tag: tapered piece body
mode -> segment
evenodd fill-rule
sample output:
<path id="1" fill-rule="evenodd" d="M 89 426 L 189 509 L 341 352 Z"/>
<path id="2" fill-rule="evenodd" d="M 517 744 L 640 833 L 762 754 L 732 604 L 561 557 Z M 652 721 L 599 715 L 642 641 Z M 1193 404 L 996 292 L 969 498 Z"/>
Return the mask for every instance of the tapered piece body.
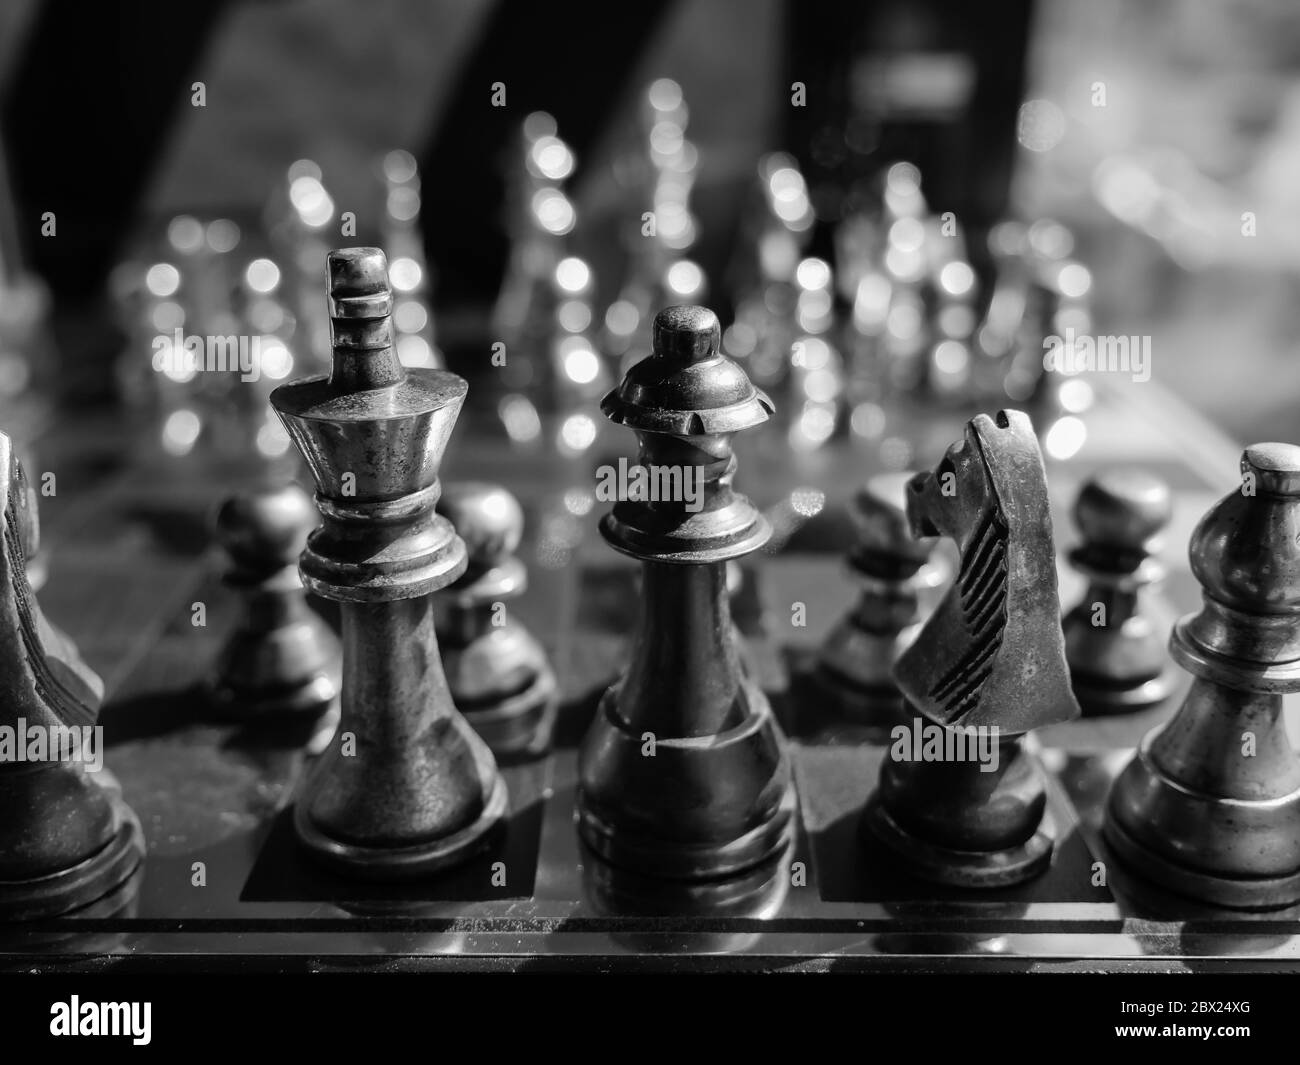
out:
<path id="1" fill-rule="evenodd" d="M 773 408 L 735 363 L 720 355 L 717 317 L 704 308 L 684 306 L 662 311 L 655 320 L 653 354 L 634 366 L 601 406 L 607 417 L 636 431 L 640 445 L 638 464 L 647 470 L 699 480 L 700 491 L 677 498 L 622 498 L 600 524 L 603 537 L 614 549 L 643 561 L 641 615 L 626 673 L 603 697 L 580 754 L 579 828 L 584 841 L 603 861 L 653 879 L 686 882 L 730 877 L 775 861 L 790 847 L 797 804 L 786 746 L 766 698 L 740 664 L 728 603 L 726 563 L 760 547 L 771 533 L 765 518 L 731 485 L 736 465 L 730 442 L 731 434 L 764 422 Z"/>
<path id="2" fill-rule="evenodd" d="M 294 821 L 299 837 L 311 853 L 349 873 L 388 880 L 420 876 L 467 859 L 486 845 L 506 810 L 506 792 L 491 752 L 455 709 L 440 660 L 431 595 L 460 577 L 467 565 L 464 544 L 434 508 L 440 494 L 439 464 L 468 388 L 461 378 L 441 370 L 403 368 L 394 352 L 390 319 L 392 304 L 385 258 L 378 249 L 358 248 L 329 254 L 333 358 L 331 374 L 280 386 L 270 400 L 313 473 L 323 525 L 311 535 L 299 567 L 307 590 L 341 604 L 343 656 L 341 718 L 334 738 L 313 768 L 297 798 Z"/>
<path id="3" fill-rule="evenodd" d="M 955 541 L 962 561 L 955 581 L 914 642 L 901 655 L 893 673 L 914 718 L 891 748 L 866 812 L 865 825 L 918 877 L 964 887 L 998 887 L 1028 879 L 1046 868 L 1053 849 L 1054 827 L 1047 816 L 1044 772 L 1020 740 L 1028 730 L 1078 716 L 1065 661 L 1045 471 L 1029 419 L 1018 411 L 1001 411 L 995 420 L 983 414 L 968 423 L 963 440 L 951 447 L 936 469 L 916 476 L 908 486 L 907 514 L 915 536 L 947 536 Z M 932 730 L 942 739 L 931 758 L 926 744 L 910 742 L 907 729 Z"/>
<path id="4" fill-rule="evenodd" d="M 143 836 L 137 819 L 102 768 L 103 746 L 94 728 L 103 692 L 102 682 L 81 659 L 71 641 L 46 621 L 28 583 L 24 546 L 34 541 L 36 495 L 29 491 L 9 438 L 0 432 L 0 507 L 3 511 L 0 548 L 0 921 L 42 918 L 88 908 L 131 891 L 144 855 Z"/>
<path id="5" fill-rule="evenodd" d="M 1193 573 L 1203 588 L 1203 608 L 1177 622 L 1169 646 L 1175 661 L 1193 676 L 1192 686 L 1174 717 L 1143 740 L 1136 754 L 1112 786 L 1105 824 L 1106 839 L 1126 865 L 1165 889 L 1217 906 L 1246 909 L 1276 908 L 1300 901 L 1300 761 L 1287 736 L 1282 715 L 1282 694 L 1300 690 L 1300 447 L 1266 442 L 1246 449 L 1241 462 L 1242 482 L 1207 513 L 1193 532 L 1189 552 Z"/>

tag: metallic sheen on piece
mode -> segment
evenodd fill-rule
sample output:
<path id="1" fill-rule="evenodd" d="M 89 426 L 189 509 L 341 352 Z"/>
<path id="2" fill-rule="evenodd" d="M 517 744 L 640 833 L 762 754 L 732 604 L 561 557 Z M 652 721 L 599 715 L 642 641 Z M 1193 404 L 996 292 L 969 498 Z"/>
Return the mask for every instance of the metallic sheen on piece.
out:
<path id="1" fill-rule="evenodd" d="M 1174 660 L 1195 679 L 1177 714 L 1143 740 L 1135 756 L 1111 787 L 1104 836 L 1124 864 L 1164 889 L 1220 907 L 1270 910 L 1300 901 L 1300 760 L 1285 734 L 1282 694 L 1300 690 L 1300 446 L 1261 442 L 1246 449 L 1241 460 L 1242 483 L 1208 511 L 1192 534 L 1189 550 L 1192 572 L 1203 588 L 1203 609 L 1178 621 L 1169 644 Z"/>
<path id="2" fill-rule="evenodd" d="M 886 758 L 878 787 L 868 802 L 864 824 L 901 858 L 906 869 L 923 879 L 975 889 L 1015 884 L 1038 874 L 1049 864 L 1056 832 L 1046 812 L 1046 784 L 1042 768 L 1022 744 L 1024 732 L 1079 716 L 1079 708 L 1070 689 L 1060 619 L 1055 556 L 1044 465 L 1030 421 L 1022 412 L 1003 410 L 994 419 L 982 414 L 968 422 L 963 440 L 952 446 L 934 470 L 918 475 L 909 483 L 907 513 L 914 536 L 952 538 L 962 558 L 955 582 L 895 667 L 894 676 L 919 724 L 941 726 L 949 739 L 974 727 L 998 744 L 996 770 L 970 756 L 970 742 L 950 747 L 968 755 L 959 759 L 906 761 Z"/>
<path id="3" fill-rule="evenodd" d="M 679 306 L 662 311 L 654 321 L 654 352 L 635 366 L 601 405 L 608 418 L 637 431 L 641 467 L 700 472 L 703 488 L 699 510 L 677 499 L 621 500 L 601 522 L 601 533 L 612 548 L 642 560 L 642 613 L 627 672 L 604 696 L 580 752 L 579 831 L 587 846 L 608 863 L 663 882 L 682 884 L 743 874 L 788 852 L 795 828 L 797 804 L 789 756 L 766 697 L 740 666 L 729 607 L 725 563 L 763 545 L 771 527 L 747 498 L 731 488 L 736 465 L 729 436 L 767 420 L 773 406 L 735 363 L 720 354 L 717 316 L 703 307 Z"/>
<path id="4" fill-rule="evenodd" d="M 83 746 L 88 732 L 95 725 L 104 689 L 99 677 L 85 665 L 70 640 L 46 621 L 27 581 L 24 547 L 37 527 L 31 493 L 9 437 L 0 432 L 0 508 L 3 512 L 0 564 L 0 724 L 8 743 L 0 743 L 0 896 L 0 921 L 38 919 L 76 911 L 92 915 L 95 904 L 136 892 L 145 849 L 140 824 L 105 770 L 91 775 L 86 762 L 100 756 Z"/>
<path id="5" fill-rule="evenodd" d="M 313 473 L 324 524 L 309 536 L 299 569 L 307 590 L 342 604 L 343 682 L 341 717 L 334 739 L 314 766 L 297 798 L 294 821 L 300 840 L 314 855 L 346 872 L 376 879 L 412 879 L 463 861 L 487 845 L 507 810 L 506 790 L 490 751 L 456 710 L 442 667 L 435 633 L 432 593 L 454 582 L 466 569 L 466 548 L 447 520 L 436 514 L 439 464 L 468 389 L 464 380 L 443 370 L 403 368 L 393 348 L 388 318 L 334 317 L 332 373 L 280 386 L 270 401 Z M 352 248 L 329 253 L 330 306 L 372 306 L 381 316 L 390 292 L 386 258 L 377 248 Z"/>

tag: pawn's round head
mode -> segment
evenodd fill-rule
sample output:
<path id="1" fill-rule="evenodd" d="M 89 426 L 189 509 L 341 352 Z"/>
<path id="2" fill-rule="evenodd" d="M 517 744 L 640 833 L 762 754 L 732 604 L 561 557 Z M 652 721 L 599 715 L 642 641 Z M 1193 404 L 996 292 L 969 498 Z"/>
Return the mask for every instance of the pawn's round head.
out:
<path id="1" fill-rule="evenodd" d="M 1300 447 L 1284 443 L 1261 443 L 1247 448 L 1241 459 L 1241 484 L 1206 513 L 1192 534 L 1189 551 L 1192 570 L 1208 596 L 1239 610 L 1253 614 L 1300 615 L 1300 546 L 1295 531 L 1300 522 Z"/>
<path id="2" fill-rule="evenodd" d="M 858 536 L 857 551 L 907 562 L 925 563 L 935 546 L 935 538 L 916 538 L 912 535 L 906 513 L 906 500 L 909 482 L 913 476 L 909 471 L 876 475 L 869 479 L 852 498 L 851 513 Z"/>
<path id="3" fill-rule="evenodd" d="M 1134 553 L 1149 553 L 1155 546 L 1154 539 L 1168 524 L 1172 515 L 1171 490 L 1163 480 L 1144 470 L 1125 468 L 1101 472 L 1089 478 L 1080 491 L 1074 507 L 1074 518 L 1085 544 Z"/>
<path id="4" fill-rule="evenodd" d="M 314 502 L 302 488 L 294 483 L 281 487 L 256 491 L 231 497 L 222 504 L 216 516 L 216 537 L 223 549 L 237 562 L 269 567 L 293 564 L 304 550 L 308 536 L 320 519 Z"/>
<path id="5" fill-rule="evenodd" d="M 656 355 L 674 364 L 691 365 L 718 355 L 721 342 L 721 327 L 716 314 L 708 308 L 694 305 L 681 305 L 667 308 L 657 314 L 652 324 L 652 347 Z"/>
<path id="6" fill-rule="evenodd" d="M 524 527 L 524 515 L 521 506 L 513 495 L 501 486 L 483 482 L 461 482 L 447 484 L 437 506 L 438 511 L 449 520 L 466 545 L 470 568 L 474 570 L 489 569 L 516 554 L 521 541 Z"/>

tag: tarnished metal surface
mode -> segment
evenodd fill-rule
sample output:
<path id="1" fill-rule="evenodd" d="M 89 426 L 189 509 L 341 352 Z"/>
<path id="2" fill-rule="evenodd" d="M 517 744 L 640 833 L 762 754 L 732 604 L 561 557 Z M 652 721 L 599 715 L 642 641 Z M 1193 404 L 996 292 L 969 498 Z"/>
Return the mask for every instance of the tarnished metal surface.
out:
<path id="1" fill-rule="evenodd" d="M 868 806 L 865 823 L 918 877 L 968 887 L 994 887 L 1018 882 L 1042 872 L 1050 860 L 1056 828 L 1047 816 L 1043 770 L 1019 739 L 1027 730 L 1077 717 L 1080 711 L 1070 690 L 1061 630 L 1055 555 L 1045 469 L 1028 417 L 1017 411 L 1001 411 L 995 419 L 977 415 L 935 469 L 916 476 L 909 485 L 907 511 L 915 535 L 950 537 L 961 551 L 961 565 L 954 584 L 895 667 L 895 676 L 916 718 L 913 729 L 939 726 L 946 744 L 937 756 L 889 758 L 882 767 L 879 789 Z M 988 737 L 987 761 L 976 757 L 969 742 L 980 731 Z M 962 743 L 947 747 L 946 741 L 969 730 Z"/>
<path id="2" fill-rule="evenodd" d="M 689 883 L 765 870 L 756 886 L 760 897 L 792 839 L 797 801 L 785 743 L 764 693 L 740 665 L 727 594 L 726 562 L 762 546 L 771 530 L 756 508 L 730 485 L 737 466 L 729 436 L 766 420 L 772 407 L 735 363 L 719 354 L 719 324 L 712 312 L 700 307 L 676 307 L 660 313 L 654 324 L 655 349 L 602 404 L 610 419 L 637 429 L 640 467 L 699 472 L 701 492 L 694 508 L 686 499 L 620 500 L 601 524 L 602 535 L 615 548 L 642 560 L 642 613 L 626 673 L 603 697 L 583 746 L 580 761 L 579 825 L 585 842 L 612 867 L 649 878 L 645 893 L 672 893 L 654 881 Z M 693 903 L 703 887 L 673 889 Z"/>
<path id="3" fill-rule="evenodd" d="M 381 879 L 416 877 L 464 861 L 486 846 L 506 811 L 506 791 L 490 751 L 455 708 L 440 661 L 431 594 L 453 582 L 466 569 L 466 549 L 446 519 L 436 514 L 441 459 L 466 393 L 465 381 L 442 370 L 402 368 L 393 349 L 389 315 L 392 305 L 385 256 L 377 248 L 336 251 L 328 257 L 334 362 L 331 375 L 280 386 L 270 399 L 315 477 L 324 525 L 310 537 L 300 568 L 308 589 L 342 604 L 343 680 L 341 718 L 334 739 L 313 768 L 297 798 L 294 821 L 300 839 L 317 857 L 349 873 Z"/>
<path id="4" fill-rule="evenodd" d="M 1246 449 L 1241 459 L 1242 484 L 1207 512 L 1193 534 L 1189 550 L 1193 572 L 1203 589 L 1203 609 L 1178 621 L 1169 645 L 1174 660 L 1195 678 L 1182 707 L 1166 725 L 1146 738 L 1110 793 L 1106 837 L 1127 864 L 1165 888 L 1216 905 L 1254 909 L 1276 908 L 1300 901 L 1300 761 L 1288 738 L 1282 717 L 1282 695 L 1300 688 L 1300 446 L 1265 442 Z"/>

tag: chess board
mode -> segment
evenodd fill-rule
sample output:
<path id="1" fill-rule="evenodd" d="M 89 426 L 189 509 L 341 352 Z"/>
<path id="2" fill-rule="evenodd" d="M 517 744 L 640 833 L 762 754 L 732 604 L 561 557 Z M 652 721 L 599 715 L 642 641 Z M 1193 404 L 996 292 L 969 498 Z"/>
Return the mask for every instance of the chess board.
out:
<path id="1" fill-rule="evenodd" d="M 42 469 L 57 471 L 57 493 L 41 503 L 51 576 L 40 597 L 47 615 L 70 634 L 106 683 L 106 763 L 142 822 L 149 853 L 133 897 L 71 917 L 7 929 L 0 938 L 0 968 L 230 969 L 618 968 L 725 969 L 1191 969 L 1269 964 L 1300 969 L 1300 909 L 1256 915 L 1215 912 L 1150 891 L 1110 857 L 1098 831 L 1107 786 L 1141 735 L 1173 710 L 1170 703 L 1130 716 L 1070 722 L 1036 734 L 1060 838 L 1049 870 L 1026 885 L 976 894 L 910 880 L 859 841 L 858 821 L 885 751 L 868 737 L 826 719 L 804 676 L 813 651 L 856 596 L 843 561 L 852 534 L 843 505 L 856 485 L 880 467 L 882 448 L 844 442 L 793 459 L 776 425 L 742 449 L 739 485 L 776 520 L 774 549 L 749 560 L 759 607 L 737 615 L 751 658 L 791 740 L 802 809 L 795 852 L 754 911 L 714 901 L 691 910 L 626 902 L 581 848 L 574 826 L 576 750 L 599 697 L 620 670 L 635 621 L 637 566 L 608 549 L 595 530 L 605 507 L 591 496 L 593 466 L 630 446 L 630 434 L 614 430 L 577 458 L 517 446 L 496 433 L 472 396 L 444 466 L 444 479 L 498 479 L 520 498 L 528 519 L 529 592 L 511 609 L 547 646 L 560 681 L 561 704 L 551 753 L 503 767 L 512 800 L 508 828 L 492 849 L 463 868 L 424 882 L 389 887 L 343 880 L 314 866 L 295 846 L 288 818 L 305 762 L 303 737 L 219 721 L 208 708 L 202 684 L 237 608 L 210 544 L 210 513 L 241 472 L 148 456 L 128 424 L 90 422 L 38 443 Z M 1153 384 L 1101 388 L 1075 455 L 1048 463 L 1058 551 L 1074 541 L 1068 510 L 1081 480 L 1100 466 L 1139 464 L 1169 481 L 1177 503 L 1164 554 L 1171 573 L 1165 592 L 1179 613 L 1195 608 L 1199 591 L 1187 568 L 1186 544 L 1194 523 L 1235 481 L 1239 450 Z M 899 413 L 891 432 L 907 442 L 917 468 L 937 459 L 969 411 Z M 1061 565 L 1062 602 L 1082 593 L 1079 578 Z M 194 625 L 195 603 L 205 604 L 205 625 Z"/>

